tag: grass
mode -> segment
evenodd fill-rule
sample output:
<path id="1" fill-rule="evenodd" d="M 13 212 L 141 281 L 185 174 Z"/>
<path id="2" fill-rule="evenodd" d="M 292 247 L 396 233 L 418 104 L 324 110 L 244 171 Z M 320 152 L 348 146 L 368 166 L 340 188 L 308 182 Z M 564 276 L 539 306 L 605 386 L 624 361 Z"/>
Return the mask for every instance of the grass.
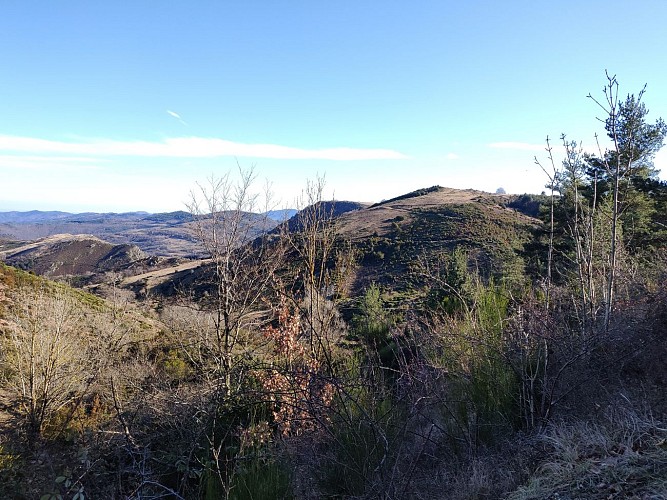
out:
<path id="1" fill-rule="evenodd" d="M 436 185 L 429 188 L 424 188 L 413 191 L 409 193 L 374 204 L 369 208 L 390 204 L 399 201 L 418 197 L 423 196 L 430 193 L 437 192 L 443 189 L 441 186 Z"/>
<path id="2" fill-rule="evenodd" d="M 250 458 L 249 462 L 236 473 L 231 490 L 230 499 L 235 500 L 265 500 L 288 499 L 292 498 L 290 482 L 291 480 L 289 471 L 283 463 L 273 459 L 264 460 L 259 456 Z"/>
<path id="3" fill-rule="evenodd" d="M 31 286 L 36 289 L 41 288 L 46 292 L 55 294 L 59 292 L 70 297 L 83 306 L 90 308 L 91 310 L 99 312 L 104 311 L 107 306 L 103 299 L 95 295 L 59 282 L 52 281 L 42 277 L 15 267 L 9 266 L 0 262 L 0 283 L 4 283 L 9 290 L 10 295 L 13 287 L 27 286 Z"/>
<path id="4" fill-rule="evenodd" d="M 626 409 L 615 409 L 597 419 L 568 421 L 554 424 L 537 436 L 517 434 L 496 446 L 479 448 L 475 454 L 435 464 L 433 468 L 420 471 L 415 479 L 414 498 L 439 498 L 453 500 L 481 500 L 495 499 L 520 500 L 667 500 L 667 426 L 647 416 Z"/>
<path id="5" fill-rule="evenodd" d="M 533 500 L 549 498 L 592 499 L 667 499 L 667 428 L 659 422 L 631 411 L 616 410 L 599 421 L 556 424 L 549 428 L 540 439 L 548 454 L 526 484 L 507 497 L 511 500 Z"/>
<path id="6" fill-rule="evenodd" d="M 521 257 L 526 243 L 530 240 L 532 227 L 525 216 L 495 204 L 486 204 L 479 202 L 417 207 L 410 208 L 408 218 L 403 214 L 384 221 L 387 227 L 378 234 L 354 240 L 354 247 L 364 272 L 362 281 L 367 284 L 374 281 L 390 291 L 402 293 L 424 288 L 423 278 L 420 273 L 420 262 L 424 260 L 432 263 L 443 256 L 451 255 L 456 248 L 466 249 L 481 275 L 486 279 L 493 277 L 498 281 L 516 284 L 524 281 L 524 265 Z"/>

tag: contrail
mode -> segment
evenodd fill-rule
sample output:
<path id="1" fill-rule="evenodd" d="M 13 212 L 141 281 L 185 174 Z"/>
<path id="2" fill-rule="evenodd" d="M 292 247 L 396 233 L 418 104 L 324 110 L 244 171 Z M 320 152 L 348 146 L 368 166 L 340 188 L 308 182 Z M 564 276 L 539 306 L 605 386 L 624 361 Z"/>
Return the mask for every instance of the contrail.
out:
<path id="1" fill-rule="evenodd" d="M 170 110 L 166 110 L 167 114 L 168 114 L 173 117 L 180 121 L 184 126 L 189 126 L 181 117 L 178 113 L 175 112 Z"/>

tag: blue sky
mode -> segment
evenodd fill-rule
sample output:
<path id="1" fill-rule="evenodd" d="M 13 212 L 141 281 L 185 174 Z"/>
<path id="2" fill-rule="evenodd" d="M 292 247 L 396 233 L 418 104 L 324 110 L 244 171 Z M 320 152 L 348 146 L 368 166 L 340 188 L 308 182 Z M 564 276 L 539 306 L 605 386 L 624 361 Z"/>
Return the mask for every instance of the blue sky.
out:
<path id="1" fill-rule="evenodd" d="M 586 94 L 602 97 L 606 69 L 618 76 L 622 94 L 636 93 L 647 83 L 645 99 L 651 120 L 667 116 L 667 67 L 665 60 L 667 3 L 661 0 L 453 2 L 449 1 L 201 1 L 5 1 L 0 18 L 0 210 L 167 211 L 183 209 L 190 190 L 210 176 L 255 164 L 259 178 L 270 180 L 282 206 L 291 206 L 308 179 L 326 174 L 328 198 L 376 201 L 435 184 L 492 191 L 499 187 L 514 193 L 541 191 L 546 180 L 532 157 L 544 158 L 544 139 L 562 134 L 591 146 L 596 132 L 601 135 L 600 112 Z M 667 172 L 667 154 L 661 152 L 655 164 Z"/>

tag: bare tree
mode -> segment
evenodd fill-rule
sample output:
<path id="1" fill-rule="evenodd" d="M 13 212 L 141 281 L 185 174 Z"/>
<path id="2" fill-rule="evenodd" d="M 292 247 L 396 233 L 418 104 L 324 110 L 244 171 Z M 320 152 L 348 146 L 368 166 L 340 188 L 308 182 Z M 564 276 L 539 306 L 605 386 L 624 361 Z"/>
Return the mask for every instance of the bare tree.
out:
<path id="1" fill-rule="evenodd" d="M 549 235 L 547 262 L 546 302 L 545 306 L 548 311 L 549 308 L 551 295 L 552 279 L 554 240 L 554 231 L 555 227 L 554 222 L 555 202 L 558 177 L 558 170 L 555 165 L 552 148 L 548 135 L 546 141 L 546 149 L 550 162 L 551 170 L 547 170 L 535 156 L 534 162 L 541 168 L 549 180 L 547 186 L 550 190 Z"/>
<path id="2" fill-rule="evenodd" d="M 61 288 L 44 284 L 25 285 L 16 291 L 8 313 L 8 325 L 2 338 L 5 351 L 5 360 L 9 368 L 8 387 L 17 398 L 19 408 L 27 417 L 30 430 L 37 435 L 41 434 L 49 420 L 59 412 L 78 401 L 89 385 L 90 364 L 87 358 L 87 333 L 82 325 L 83 315 L 75 299 Z"/>
<path id="3" fill-rule="evenodd" d="M 618 93 L 618 83 L 615 76 L 611 77 L 607 74 L 607 84 L 604 90 L 606 104 L 602 103 L 589 94 L 590 98 L 603 109 L 607 116 L 604 121 L 610 126 L 609 134 L 613 142 L 613 149 L 617 154 L 613 155 L 611 163 L 609 155 L 603 154 L 600 147 L 600 156 L 603 160 L 605 169 L 613 182 L 612 193 L 612 205 L 610 239 L 609 264 L 606 286 L 604 318 L 604 330 L 608 329 L 614 298 L 615 285 L 617 270 L 617 252 L 620 210 L 619 201 L 619 189 L 621 180 L 622 158 L 620 151 L 618 121 L 619 104 Z M 634 159 L 630 156 L 627 167 L 630 171 Z M 643 93 L 643 89 L 640 95 L 640 100 Z"/>
<path id="4" fill-rule="evenodd" d="M 563 161 L 563 169 L 560 175 L 560 189 L 566 204 L 567 218 L 566 223 L 569 236 L 574 246 L 574 260 L 581 304 L 579 308 L 583 335 L 592 335 L 598 311 L 598 298 L 596 281 L 596 250 L 597 242 L 595 237 L 596 231 L 597 205 L 594 197 L 590 202 L 583 196 L 581 191 L 584 180 L 585 170 L 583 153 L 580 145 L 576 142 L 568 142 L 563 134 L 561 137 L 565 151 L 565 157 Z M 595 181 L 592 186 L 594 192 L 597 185 Z"/>
<path id="5" fill-rule="evenodd" d="M 619 99 L 619 86 L 616 76 L 610 76 L 607 72 L 607 83 L 604 89 L 604 100 L 599 100 L 588 94 L 590 98 L 604 111 L 604 118 L 598 119 L 605 124 L 606 134 L 612 145 L 604 151 L 598 142 L 599 157 L 590 157 L 589 162 L 592 170 L 603 177 L 607 186 L 607 192 L 601 194 L 608 198 L 610 205 L 610 219 L 608 265 L 606 276 L 604 303 L 604 329 L 608 331 L 615 300 L 619 267 L 619 256 L 624 247 L 621 233 L 633 234 L 632 226 L 641 218 L 642 204 L 637 196 L 637 185 L 656 176 L 657 172 L 653 167 L 653 158 L 663 145 L 667 132 L 667 124 L 659 118 L 654 125 L 646 122 L 647 109 L 642 101 L 646 85 L 642 89 L 637 96 L 630 95 L 623 101 Z M 650 226 L 642 229 L 650 232 Z M 625 243 L 629 243 L 626 235 Z"/>
<path id="6" fill-rule="evenodd" d="M 271 197 L 268 188 L 262 197 L 252 190 L 256 179 L 253 168 L 245 170 L 239 167 L 237 180 L 230 172 L 219 178 L 210 177 L 205 185 L 199 185 L 197 190 L 192 192 L 188 208 L 193 217 L 192 225 L 195 236 L 203 248 L 211 268 L 208 294 L 200 302 L 206 310 L 211 312 L 214 329 L 213 355 L 217 361 L 217 369 L 221 375 L 223 391 L 229 395 L 232 390 L 232 372 L 235 366 L 235 353 L 242 340 L 242 334 L 257 324 L 259 318 L 257 311 L 267 290 L 272 286 L 276 271 L 282 262 L 282 249 L 279 238 L 264 233 L 271 226 L 269 216 Z"/>
<path id="7" fill-rule="evenodd" d="M 337 332 L 341 330 L 341 320 L 333 300 L 341 293 L 346 276 L 352 271 L 354 261 L 353 250 L 338 238 L 338 230 L 335 214 L 335 201 L 324 201 L 323 196 L 326 184 L 324 177 L 319 177 L 314 181 L 309 180 L 298 204 L 301 209 L 285 237 L 294 253 L 300 281 L 303 286 L 303 301 L 300 305 L 305 322 L 311 354 L 317 358 L 329 355 Z"/>

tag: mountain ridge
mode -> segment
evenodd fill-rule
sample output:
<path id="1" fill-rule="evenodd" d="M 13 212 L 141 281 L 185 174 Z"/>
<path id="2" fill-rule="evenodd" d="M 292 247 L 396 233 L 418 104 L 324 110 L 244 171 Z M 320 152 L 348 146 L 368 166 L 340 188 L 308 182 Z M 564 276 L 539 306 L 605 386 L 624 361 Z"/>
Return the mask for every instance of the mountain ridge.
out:
<path id="1" fill-rule="evenodd" d="M 101 213 L 92 212 L 74 213 L 55 211 L 45 212 L 35 210 L 26 212 L 0 212 L 0 239 L 8 240 L 31 241 L 60 234 L 89 234 L 114 244 L 134 244 L 147 254 L 168 257 L 196 257 L 200 255 L 201 249 L 193 234 L 192 226 L 193 216 L 187 211 L 178 211 L 152 214 L 147 212 Z M 272 218 L 271 214 L 252 214 L 272 228 L 281 221 L 276 218 Z M 272 217 L 280 217 L 289 212 L 285 211 L 277 211 Z"/>
<path id="2" fill-rule="evenodd" d="M 517 252 L 521 252 L 529 233 L 539 222 L 522 209 L 526 204 L 516 203 L 517 196 L 492 194 L 480 191 L 431 186 L 374 204 L 345 201 L 322 201 L 293 214 L 291 218 L 280 222 L 275 219 L 294 212 L 290 209 L 277 211 L 264 217 L 256 213 L 257 236 L 266 232 L 299 231 L 303 217 L 325 217 L 335 222 L 337 234 L 352 245 L 360 263 L 352 287 L 359 291 L 373 282 L 383 283 L 395 290 L 406 290 L 412 287 L 410 280 L 395 280 L 391 276 L 406 276 L 414 271 L 415 263 L 424 257 L 434 260 L 460 246 L 470 253 L 471 259 L 479 259 L 489 275 L 517 267 Z M 25 269 L 53 276 L 68 274 L 87 276 L 86 283 L 94 283 L 104 279 L 104 273 L 112 270 L 122 275 L 124 284 L 136 290 L 141 282 L 148 288 L 179 282 L 184 273 L 191 279 L 192 273 L 206 261 L 193 232 L 192 215 L 184 210 L 157 214 L 134 212 L 123 214 L 72 214 L 66 217 L 63 212 L 48 212 L 44 217 L 53 217 L 54 223 L 0 224 L 0 230 L 15 227 L 42 236 L 31 243 L 13 241 L 0 244 L 0 257 Z M 101 245 L 110 252 L 114 245 L 119 246 L 115 268 L 88 247 Z M 67 266 L 59 256 L 64 253 L 79 264 Z M 73 234 L 71 228 L 81 231 L 93 228 L 85 236 Z M 26 218 L 35 221 L 41 214 L 32 210 Z M 56 236 L 47 233 L 61 230 L 66 236 Z M 132 251 L 122 245 L 133 245 L 137 249 Z M 145 280 L 133 279 L 141 274 Z M 127 257 L 127 251 L 136 258 Z"/>

